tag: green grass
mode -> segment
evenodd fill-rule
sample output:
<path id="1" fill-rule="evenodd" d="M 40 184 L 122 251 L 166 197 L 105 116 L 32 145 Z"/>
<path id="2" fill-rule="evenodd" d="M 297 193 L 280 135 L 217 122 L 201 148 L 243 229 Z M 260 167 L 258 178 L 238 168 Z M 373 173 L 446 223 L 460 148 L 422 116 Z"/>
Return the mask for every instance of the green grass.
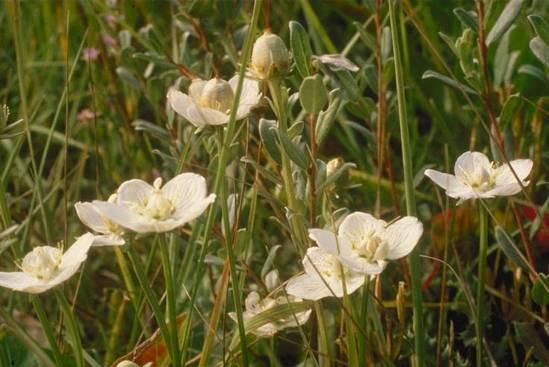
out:
<path id="1" fill-rule="evenodd" d="M 242 0 L 150 1 L 4 1 L 0 7 L 0 104 L 10 108 L 9 118 L 0 118 L 0 271 L 16 271 L 22 257 L 35 246 L 65 242 L 65 247 L 87 230 L 72 207 L 77 201 L 106 200 L 122 182 L 136 177 L 151 182 L 160 175 L 167 181 L 182 171 L 203 175 L 217 199 L 202 216 L 168 235 L 129 236 L 123 248 L 92 248 L 82 270 L 55 290 L 32 296 L 2 288 L 0 292 L 0 366 L 108 365 L 147 346 L 161 346 L 157 365 L 230 365 L 376 366 L 495 365 L 549 366 L 547 342 L 547 286 L 541 283 L 548 271 L 547 198 L 549 95 L 549 59 L 537 47 L 549 44 L 549 6 L 542 0 L 428 1 L 351 0 L 253 1 Z M 312 227 L 332 229 L 349 212 L 364 211 L 387 220 L 415 214 L 424 225 L 424 235 L 408 261 L 392 261 L 383 273 L 353 294 L 274 310 L 255 319 L 259 324 L 275 316 L 293 317 L 304 306 L 314 309 L 310 321 L 298 328 L 288 328 L 267 339 L 245 334 L 244 301 L 252 289 L 266 297 L 266 274 L 275 268 L 284 282 L 303 270 L 301 260 L 308 245 L 307 230 Z M 253 41 L 267 28 L 281 36 L 294 58 L 287 73 L 260 86 L 266 97 L 244 121 L 232 116 L 226 128 L 209 127 L 199 131 L 167 106 L 166 93 L 174 85 L 187 92 L 190 74 L 206 79 L 246 73 Z M 499 163 L 524 157 L 535 161 L 529 185 L 516 196 L 458 204 L 422 175 L 427 167 L 452 173 L 454 159 L 467 150 L 481 151 Z M 306 113 L 297 94 L 305 76 L 303 70 L 319 74 L 330 99 L 320 113 Z M 290 40 L 290 20 L 301 24 L 313 55 L 341 53 L 359 67 L 358 71 L 339 70 L 320 62 Z M 327 163 L 337 157 L 347 164 L 327 178 Z M 280 120 L 280 129 L 261 131 L 259 119 Z M 234 227 L 227 198 L 237 193 Z M 99 51 L 98 59 L 84 60 L 91 47 Z M 227 316 L 235 311 L 237 323 Z"/>

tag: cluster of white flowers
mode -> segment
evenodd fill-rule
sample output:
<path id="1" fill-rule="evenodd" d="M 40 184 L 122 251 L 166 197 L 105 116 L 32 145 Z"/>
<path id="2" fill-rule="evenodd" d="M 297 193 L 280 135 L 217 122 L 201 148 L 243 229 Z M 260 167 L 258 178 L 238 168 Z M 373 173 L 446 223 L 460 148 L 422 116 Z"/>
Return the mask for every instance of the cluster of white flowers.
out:
<path id="1" fill-rule="evenodd" d="M 93 230 L 96 234 L 88 233 L 82 235 L 64 254 L 60 248 L 48 246 L 35 247 L 32 251 L 25 255 L 21 263 L 19 272 L 0 272 L 0 286 L 28 293 L 41 293 L 63 282 L 76 273 L 82 263 L 86 260 L 89 249 L 93 246 L 118 246 L 126 244 L 123 235 L 128 232 L 142 233 L 171 231 L 200 216 L 215 199 L 215 194 L 207 195 L 206 180 L 202 176 L 192 173 L 184 173 L 175 177 L 162 187 L 162 178 L 157 178 L 152 186 L 141 180 L 134 179 L 123 183 L 116 192 L 106 201 L 80 202 L 75 205 L 76 212 L 83 223 Z"/>

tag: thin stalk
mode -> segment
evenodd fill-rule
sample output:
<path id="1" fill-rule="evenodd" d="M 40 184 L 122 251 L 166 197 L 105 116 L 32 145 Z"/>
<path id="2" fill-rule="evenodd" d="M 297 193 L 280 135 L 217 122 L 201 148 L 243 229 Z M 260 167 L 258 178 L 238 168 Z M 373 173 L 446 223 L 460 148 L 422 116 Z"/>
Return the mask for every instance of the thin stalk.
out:
<path id="1" fill-rule="evenodd" d="M 480 231 L 479 246 L 480 244 L 478 263 L 477 296 L 476 325 L 477 329 L 476 331 L 477 337 L 476 350 L 477 366 L 482 367 L 483 333 L 482 334 L 483 324 L 482 320 L 484 315 L 484 295 L 486 272 L 487 259 L 488 225 L 488 219 L 486 210 L 483 205 L 479 205 L 480 227 Z"/>
<path id="2" fill-rule="evenodd" d="M 176 313 L 176 299 L 172 268 L 170 262 L 168 244 L 164 235 L 160 235 L 159 238 L 160 242 L 159 247 L 160 247 L 161 259 L 165 281 L 166 286 L 167 298 L 166 300 L 168 312 L 169 325 L 171 329 L 170 338 L 169 342 L 173 353 L 172 366 L 177 367 L 180 365 L 180 353 L 178 339 L 177 314 Z"/>
<path id="3" fill-rule="evenodd" d="M 389 0 L 389 10 L 393 51 L 395 62 L 395 73 L 400 130 L 403 162 L 406 207 L 407 215 L 415 216 L 416 212 L 416 207 L 413 180 L 412 157 L 408 128 L 404 84 L 403 65 L 400 47 L 400 41 L 398 37 L 399 32 L 393 0 Z M 423 367 L 425 364 L 425 359 L 423 317 L 423 312 L 421 288 L 421 267 L 419 255 L 416 247 L 409 256 L 409 261 L 411 273 L 413 308 L 413 318 L 416 367 Z"/>
<path id="4" fill-rule="evenodd" d="M 48 319 L 44 310 L 43 305 L 39 297 L 32 297 L 32 303 L 39 320 L 41 324 L 49 344 L 55 361 L 58 366 L 63 366 L 62 358 L 51 323 Z"/>
<path id="5" fill-rule="evenodd" d="M 283 148 L 281 152 L 282 166 L 282 176 L 287 199 L 288 206 L 291 211 L 290 224 L 297 244 L 297 248 L 300 253 L 303 253 L 308 244 L 307 237 L 304 231 L 305 227 L 303 223 L 299 207 L 294 190 L 294 182 L 291 169 L 291 162 L 286 152 Z M 275 108 L 275 112 L 278 119 L 280 131 L 286 135 L 288 128 L 288 124 L 286 110 L 287 101 L 284 100 L 282 90 L 283 86 L 278 78 L 273 78 L 268 84 Z"/>
<path id="6" fill-rule="evenodd" d="M 219 154 L 219 158 L 214 187 L 216 193 L 220 191 L 221 186 L 225 184 L 225 171 L 227 159 L 227 148 L 232 140 L 236 126 L 236 113 L 239 102 L 246 70 L 257 28 L 260 11 L 262 6 L 263 0 L 255 0 L 249 30 L 242 52 L 241 67 L 239 73 L 239 81 L 236 89 L 235 96 L 231 110 L 230 116 L 224 143 L 221 151 Z M 202 277 L 203 271 L 202 266 L 199 266 L 192 288 L 186 323 L 183 336 L 182 359 L 184 366 L 186 363 L 187 349 L 192 321 L 192 316 L 194 309 L 194 305 Z M 212 206 L 209 211 L 204 231 L 204 243 L 199 255 L 198 264 L 202 265 L 204 261 L 208 248 L 209 237 L 211 233 L 215 216 L 215 206 Z M 247 356 L 245 349 L 242 355 Z M 245 339 L 243 342 L 245 346 Z"/>
<path id="7" fill-rule="evenodd" d="M 76 365 L 79 367 L 84 367 L 85 365 L 83 350 L 81 339 L 77 323 L 76 322 L 73 311 L 66 298 L 62 291 L 59 289 L 55 289 L 54 292 L 58 303 L 63 313 L 65 318 L 72 343 L 71 344 L 76 361 Z"/>
<path id="8" fill-rule="evenodd" d="M 128 246 L 128 255 L 135 274 L 136 274 L 139 283 L 152 310 L 163 338 L 167 346 L 172 362 L 177 360 L 175 351 L 173 349 L 172 345 L 169 341 L 171 340 L 169 330 L 160 307 L 160 304 L 158 299 L 147 279 L 143 271 L 144 267 L 135 250 L 132 246 Z"/>

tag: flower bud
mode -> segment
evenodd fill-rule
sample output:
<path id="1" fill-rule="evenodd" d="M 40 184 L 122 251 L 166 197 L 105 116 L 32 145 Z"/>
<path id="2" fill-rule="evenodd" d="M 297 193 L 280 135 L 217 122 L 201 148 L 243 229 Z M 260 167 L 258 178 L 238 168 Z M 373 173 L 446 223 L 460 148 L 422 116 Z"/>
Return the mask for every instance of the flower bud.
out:
<path id="1" fill-rule="evenodd" d="M 251 65 L 257 76 L 261 79 L 268 79 L 278 74 L 284 74 L 287 70 L 289 66 L 289 53 L 282 39 L 278 36 L 266 30 L 263 35 L 256 40 L 252 50 Z"/>
<path id="2" fill-rule="evenodd" d="M 330 176 L 338 169 L 344 164 L 344 160 L 340 157 L 339 157 L 329 160 L 326 167 L 326 174 L 328 177 Z"/>
<path id="3" fill-rule="evenodd" d="M 228 82 L 222 79 L 214 78 L 205 83 L 202 89 L 200 96 L 199 104 L 203 107 L 211 108 L 226 113 L 232 106 L 234 95 L 233 90 Z"/>

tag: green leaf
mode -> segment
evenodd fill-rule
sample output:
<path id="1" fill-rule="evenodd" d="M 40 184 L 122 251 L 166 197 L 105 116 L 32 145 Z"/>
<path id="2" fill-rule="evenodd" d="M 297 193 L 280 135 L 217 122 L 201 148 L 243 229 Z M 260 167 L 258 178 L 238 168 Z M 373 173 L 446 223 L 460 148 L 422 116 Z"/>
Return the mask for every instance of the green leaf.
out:
<path id="1" fill-rule="evenodd" d="M 538 36 L 539 37 L 535 37 L 530 41 L 529 45 L 531 50 L 538 59 L 547 67 L 549 67 L 549 46 Z"/>
<path id="2" fill-rule="evenodd" d="M 142 85 L 138 79 L 133 75 L 131 74 L 129 70 L 123 67 L 116 67 L 116 72 L 120 78 L 134 88 L 139 91 L 143 91 L 144 89 Z"/>
<path id="3" fill-rule="evenodd" d="M 320 74 L 316 74 L 315 76 L 311 76 L 304 78 L 299 90 L 299 97 L 301 105 L 306 112 L 314 114 L 318 114 L 324 107 L 328 101 L 328 93 Z"/>
<path id="4" fill-rule="evenodd" d="M 345 97 L 350 100 L 355 100 L 359 98 L 361 94 L 361 92 L 357 84 L 356 80 L 351 73 L 347 70 L 337 70 L 335 72 L 337 81 L 343 92 L 345 92 Z"/>
<path id="5" fill-rule="evenodd" d="M 549 304 L 549 275 L 544 274 L 540 272 L 538 277 L 535 281 L 531 289 L 531 294 L 532 300 L 538 304 L 538 305 L 543 306 Z"/>
<path id="6" fill-rule="evenodd" d="M 519 67 L 517 71 L 520 74 L 526 74 L 534 77 L 542 81 L 542 82 L 546 82 L 547 78 L 544 73 L 541 69 L 533 65 L 529 64 L 524 64 Z"/>
<path id="7" fill-rule="evenodd" d="M 536 357 L 541 361 L 545 363 L 545 365 L 549 365 L 549 351 L 546 347 L 544 343 L 540 338 L 535 328 L 532 324 L 525 322 L 515 322 L 514 324 L 516 331 L 517 337 L 520 342 L 524 346 L 525 350 L 531 350 Z"/>
<path id="8" fill-rule="evenodd" d="M 534 14 L 528 16 L 528 19 L 535 31 L 538 36 L 547 44 L 549 44 L 549 25 L 541 16 Z"/>
<path id="9" fill-rule="evenodd" d="M 461 90 L 471 94 L 477 95 L 477 92 L 461 83 L 446 76 L 437 72 L 430 70 L 428 70 L 423 73 L 422 79 L 434 78 L 439 80 L 450 86 L 451 86 L 459 90 Z"/>
<path id="10" fill-rule="evenodd" d="M 377 94 L 378 90 L 377 71 L 376 67 L 372 64 L 367 64 L 364 68 L 364 73 L 367 85 L 371 88 L 373 92 Z"/>
<path id="11" fill-rule="evenodd" d="M 453 10 L 453 12 L 465 28 L 470 28 L 474 30 L 474 31 L 478 33 L 478 19 L 476 15 L 476 13 L 467 11 L 462 8 L 457 8 Z"/>
<path id="12" fill-rule="evenodd" d="M 512 24 L 516 18 L 519 14 L 524 0 L 510 0 L 505 7 L 494 25 L 488 34 L 486 38 L 486 45 L 488 46 L 492 43 L 498 40 L 508 29 Z"/>
<path id="13" fill-rule="evenodd" d="M 342 100 L 341 90 L 339 88 L 332 90 L 329 94 L 329 98 L 330 102 L 327 108 L 319 113 L 316 126 L 316 135 L 317 143 L 321 144 L 327 136 L 340 108 Z"/>
<path id="14" fill-rule="evenodd" d="M 287 134 L 279 129 L 278 132 L 279 139 L 282 147 L 287 154 L 290 159 L 298 166 L 303 169 L 307 169 L 309 166 L 309 156 L 295 143 L 291 141 Z"/>
<path id="15" fill-rule="evenodd" d="M 300 75 L 304 78 L 311 75 L 311 63 L 312 52 L 309 40 L 308 35 L 302 25 L 296 21 L 289 21 L 290 37 L 290 43 L 292 52 L 296 67 Z"/>
<path id="16" fill-rule="evenodd" d="M 530 273 L 531 268 L 524 256 L 516 246 L 513 240 L 501 226 L 497 225 L 495 228 L 495 234 L 496 240 L 498 244 L 506 256 L 511 259 L 514 263 Z"/>
<path id="17" fill-rule="evenodd" d="M 458 52 L 455 46 L 455 41 L 449 36 L 441 32 L 438 32 L 438 34 L 447 45 L 453 53 L 457 56 L 458 56 Z"/>
<path id="18" fill-rule="evenodd" d="M 162 141 L 169 141 L 170 136 L 167 130 L 146 120 L 139 119 L 132 122 L 132 125 L 136 131 L 144 131 L 157 138 Z"/>
<path id="19" fill-rule="evenodd" d="M 265 261 L 261 271 L 261 279 L 264 279 L 267 274 L 271 269 L 273 266 L 276 255 L 278 251 L 282 246 L 283 245 L 275 245 L 269 249 L 269 252 L 266 260 Z"/>
<path id="20" fill-rule="evenodd" d="M 276 121 L 261 118 L 259 122 L 259 133 L 265 147 L 271 158 L 280 164 L 281 162 L 281 157 L 278 145 L 278 140 L 277 136 L 275 132 L 277 125 Z"/>
<path id="21" fill-rule="evenodd" d="M 356 164 L 347 162 L 343 164 L 327 177 L 326 180 L 317 185 L 316 190 L 317 192 L 321 192 L 324 188 L 332 184 L 348 170 L 352 168 L 357 168 Z"/>
<path id="22" fill-rule="evenodd" d="M 499 125 L 503 131 L 506 127 L 512 120 L 517 111 L 519 110 L 522 104 L 522 99 L 520 94 L 513 94 L 506 100 L 503 107 L 499 117 Z"/>

